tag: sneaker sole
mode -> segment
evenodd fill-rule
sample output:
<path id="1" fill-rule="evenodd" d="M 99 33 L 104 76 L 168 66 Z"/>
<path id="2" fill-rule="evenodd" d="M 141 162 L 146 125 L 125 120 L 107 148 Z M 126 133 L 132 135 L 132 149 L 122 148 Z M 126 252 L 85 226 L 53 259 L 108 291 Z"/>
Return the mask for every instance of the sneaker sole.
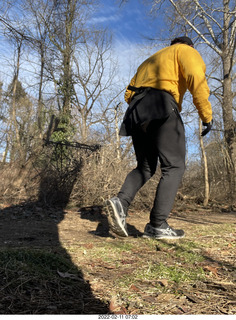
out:
<path id="1" fill-rule="evenodd" d="M 154 236 L 146 234 L 144 234 L 143 233 L 142 238 L 153 239 L 173 239 L 171 240 L 176 239 L 184 238 L 185 236 L 186 235 L 178 236 L 164 236 L 166 235 L 160 236 Z"/>
<path id="2" fill-rule="evenodd" d="M 109 226 L 110 226 L 111 230 L 118 235 L 124 237 L 128 237 L 128 234 L 121 222 L 119 215 L 117 212 L 115 207 L 112 202 L 108 200 L 108 201 L 105 202 L 105 208 L 107 213 Z"/>

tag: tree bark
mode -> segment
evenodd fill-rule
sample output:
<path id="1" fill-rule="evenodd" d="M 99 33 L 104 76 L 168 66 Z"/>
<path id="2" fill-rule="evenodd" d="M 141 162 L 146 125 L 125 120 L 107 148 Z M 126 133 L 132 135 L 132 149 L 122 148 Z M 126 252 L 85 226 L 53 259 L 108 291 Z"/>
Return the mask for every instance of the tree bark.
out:
<path id="1" fill-rule="evenodd" d="M 12 84 L 12 100 L 11 121 L 11 133 L 12 137 L 11 141 L 12 145 L 10 157 L 11 161 L 15 161 L 17 156 L 19 159 L 21 163 L 23 160 L 23 154 L 21 146 L 20 137 L 17 121 L 16 114 L 16 95 L 18 79 L 19 75 L 20 63 L 21 50 L 23 39 L 23 38 L 15 40 L 17 41 L 17 60 L 15 70 L 15 72 Z"/>
<path id="2" fill-rule="evenodd" d="M 236 124 L 233 118 L 233 102 L 232 79 L 232 73 L 233 61 L 235 46 L 229 43 L 234 39 L 230 39 L 229 33 L 231 21 L 229 11 L 229 0 L 224 0 L 224 16 L 223 39 L 222 61 L 223 69 L 223 101 L 222 105 L 224 128 L 224 136 L 230 161 L 228 161 L 228 178 L 230 185 L 230 191 L 231 205 L 233 205 L 235 201 L 236 187 L 236 133 L 235 135 Z"/>
<path id="3" fill-rule="evenodd" d="M 117 113 L 119 106 L 120 108 L 120 102 L 115 108 L 115 123 L 116 139 L 116 151 L 117 159 L 120 160 L 121 160 L 121 156 L 120 143 L 119 128 L 118 123 L 118 118 Z"/>
<path id="4" fill-rule="evenodd" d="M 235 59 L 236 39 L 236 19 L 235 12 L 236 10 L 235 1 L 227 0 L 223 0 L 221 7 L 215 2 L 208 3 L 204 1 L 196 0 L 183 0 L 178 1 L 174 0 L 166 0 L 165 2 L 171 4 L 177 14 L 176 16 L 178 20 L 177 23 L 186 30 L 189 28 L 189 32 L 194 36 L 196 36 L 215 52 L 222 62 L 223 75 L 219 80 L 222 84 L 221 88 L 223 93 L 222 102 L 222 109 L 224 129 L 224 138 L 225 144 L 230 160 L 228 164 L 228 178 L 230 190 L 230 196 L 232 205 L 235 202 L 236 188 L 236 123 L 233 118 L 233 90 L 232 81 L 234 77 L 232 71 L 236 61 Z M 164 0 L 153 0 L 154 6 L 162 4 Z M 186 7 L 186 11 L 182 9 Z"/>
<path id="5" fill-rule="evenodd" d="M 199 136 L 201 152 L 202 156 L 202 160 L 204 169 L 204 194 L 203 205 L 206 206 L 207 206 L 209 199 L 210 190 L 209 187 L 208 168 L 207 158 L 206 156 L 205 149 L 203 141 L 201 134 L 202 130 L 202 123 L 200 118 L 199 120 Z"/>

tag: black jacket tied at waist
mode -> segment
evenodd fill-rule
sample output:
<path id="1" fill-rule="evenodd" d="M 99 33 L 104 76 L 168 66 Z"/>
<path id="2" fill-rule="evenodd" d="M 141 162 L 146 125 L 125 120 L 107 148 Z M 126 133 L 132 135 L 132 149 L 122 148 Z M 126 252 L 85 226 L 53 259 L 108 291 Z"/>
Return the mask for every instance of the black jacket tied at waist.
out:
<path id="1" fill-rule="evenodd" d="M 138 88 L 130 86 L 129 85 L 128 89 L 134 91 L 135 93 L 129 106 L 127 109 L 122 122 L 119 134 L 122 136 L 131 136 L 137 127 L 141 127 L 145 130 L 152 119 L 163 119 L 169 116 L 174 110 L 178 109 L 177 103 L 170 93 L 162 90 L 155 89 L 148 87 L 144 87 Z"/>

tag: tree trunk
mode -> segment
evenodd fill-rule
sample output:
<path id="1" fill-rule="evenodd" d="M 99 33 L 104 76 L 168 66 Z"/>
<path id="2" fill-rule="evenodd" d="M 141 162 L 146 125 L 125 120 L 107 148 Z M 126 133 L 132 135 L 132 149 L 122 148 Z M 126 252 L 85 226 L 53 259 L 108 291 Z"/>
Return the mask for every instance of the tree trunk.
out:
<path id="1" fill-rule="evenodd" d="M 117 113 L 119 106 L 120 108 L 120 102 L 115 108 L 115 124 L 116 140 L 116 151 L 117 159 L 120 160 L 121 160 L 121 157 L 120 142 L 119 130 L 118 121 Z"/>
<path id="2" fill-rule="evenodd" d="M 233 117 L 233 102 L 232 79 L 232 71 L 233 63 L 232 58 L 234 55 L 235 46 L 229 45 L 230 41 L 229 33 L 231 21 L 231 17 L 229 13 L 229 0 L 224 0 L 224 17 L 223 40 L 222 60 L 223 70 L 223 99 L 222 108 L 223 112 L 224 132 L 224 136 L 229 157 L 230 160 L 228 164 L 228 178 L 230 186 L 230 191 L 231 205 L 233 205 L 235 201 L 236 187 L 236 146 L 235 123 Z"/>
<path id="3" fill-rule="evenodd" d="M 73 53 L 71 41 L 72 37 L 72 28 L 74 21 L 75 7 L 76 1 L 68 0 L 67 6 L 65 14 L 65 46 L 63 52 L 63 111 L 64 115 L 69 116 L 70 116 L 71 110 L 71 102 L 73 94 L 72 91 L 73 86 L 72 83 L 71 62 L 72 58 L 72 53 Z"/>
<path id="4" fill-rule="evenodd" d="M 11 140 L 12 145 L 10 157 L 11 161 L 16 161 L 16 156 L 21 163 L 23 160 L 23 154 L 21 146 L 20 137 L 17 121 L 16 112 L 16 95 L 18 79 L 19 74 L 20 62 L 21 48 L 23 40 L 24 39 L 21 39 L 18 44 L 18 39 L 17 41 L 18 45 L 17 50 L 17 58 L 15 74 L 13 79 L 12 86 L 12 102 L 11 121 L 12 123 L 11 128 L 12 142 Z"/>
<path id="5" fill-rule="evenodd" d="M 204 196 L 203 205 L 206 206 L 207 206 L 209 199 L 209 187 L 208 170 L 208 166 L 207 159 L 205 151 L 205 149 L 203 141 L 201 134 L 202 130 L 202 123 L 200 118 L 199 120 L 199 136 L 201 151 L 202 155 L 202 159 L 204 168 Z"/>
<path id="6" fill-rule="evenodd" d="M 80 124 L 81 132 L 81 141 L 82 143 L 86 143 L 88 136 L 87 118 L 87 114 L 86 110 L 82 109 L 81 112 L 81 126 Z"/>
<path id="7" fill-rule="evenodd" d="M 45 63 L 44 54 L 44 45 L 41 41 L 40 48 L 41 63 L 40 70 L 40 79 L 39 86 L 38 103 L 37 118 L 38 124 L 39 136 L 42 140 L 43 134 L 43 120 L 42 122 L 43 117 L 42 113 L 43 109 L 42 94 L 43 79 L 44 73 L 44 67 Z"/>
<path id="8" fill-rule="evenodd" d="M 230 189 L 231 201 L 233 202 L 235 201 L 236 171 L 236 142 L 235 129 L 235 125 L 232 112 L 233 99 L 231 78 L 228 77 L 229 65 L 226 58 L 223 61 L 224 80 L 223 85 L 223 103 L 222 108 L 223 112 L 224 132 L 224 136 L 229 160 L 227 165 L 228 169 L 228 180 L 230 185 Z"/>

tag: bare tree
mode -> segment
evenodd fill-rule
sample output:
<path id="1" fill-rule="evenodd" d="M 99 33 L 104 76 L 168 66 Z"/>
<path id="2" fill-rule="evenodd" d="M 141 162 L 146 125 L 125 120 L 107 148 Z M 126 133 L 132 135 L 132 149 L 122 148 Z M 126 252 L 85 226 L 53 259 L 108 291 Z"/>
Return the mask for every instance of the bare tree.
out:
<path id="1" fill-rule="evenodd" d="M 11 160 L 14 161 L 18 158 L 18 159 L 21 163 L 23 159 L 23 154 L 21 146 L 20 135 L 19 129 L 17 121 L 17 100 L 19 100 L 19 95 L 17 95 L 17 86 L 19 82 L 19 76 L 20 64 L 21 54 L 23 39 L 21 38 L 15 37 L 14 41 L 16 45 L 16 59 L 14 69 L 14 73 L 12 83 L 9 89 L 10 114 L 10 130 L 9 132 L 11 136 Z M 18 157 L 16 155 L 18 152 Z"/>
<path id="2" fill-rule="evenodd" d="M 73 51 L 78 38 L 78 35 L 73 32 L 76 27 L 76 12 L 78 1 L 76 0 L 64 0 L 59 2 L 55 1 L 49 1 L 49 8 L 51 12 L 51 16 L 45 17 L 41 12 L 41 18 L 46 27 L 49 40 L 47 56 L 47 68 L 54 83 L 57 93 L 58 108 L 61 121 L 66 121 L 69 128 L 71 108 L 71 102 L 73 94 L 72 89 L 72 79 L 71 64 Z"/>
<path id="3" fill-rule="evenodd" d="M 74 65 L 74 77 L 75 81 L 74 86 L 75 99 L 73 103 L 78 112 L 80 133 L 82 141 L 86 141 L 88 137 L 88 131 L 91 126 L 102 122 L 106 113 L 109 109 L 114 100 L 118 97 L 122 90 L 119 90 L 119 85 L 116 86 L 115 76 L 116 76 L 117 69 L 115 61 L 113 61 L 111 53 L 111 39 L 109 35 L 106 31 L 92 31 L 88 39 L 85 34 L 83 43 L 75 52 L 73 57 Z M 106 95 L 106 101 L 103 105 L 103 99 Z"/>
<path id="4" fill-rule="evenodd" d="M 224 129 L 224 136 L 230 161 L 228 165 L 228 175 L 231 187 L 231 198 L 235 200 L 236 176 L 236 148 L 235 121 L 233 115 L 233 106 L 235 95 L 233 90 L 233 86 L 236 76 L 233 70 L 235 64 L 236 32 L 236 6 L 235 1 L 227 0 L 222 0 L 221 4 L 217 1 L 183 0 L 153 0 L 153 10 L 159 11 L 163 5 L 170 8 L 169 13 L 173 7 L 174 15 L 172 10 L 172 16 L 168 15 L 168 10 L 165 11 L 175 26 L 175 31 L 182 32 L 190 35 L 194 38 L 200 40 L 212 50 L 212 54 L 220 58 L 222 70 L 222 74 L 220 77 L 216 76 L 215 79 L 220 85 L 217 91 L 218 98 L 220 97 L 221 101 Z"/>
<path id="5" fill-rule="evenodd" d="M 208 170 L 207 155 L 206 157 L 205 149 L 202 136 L 201 137 L 202 127 L 202 123 L 199 118 L 199 134 L 200 146 L 202 155 L 202 159 L 204 170 L 204 194 L 203 205 L 206 206 L 207 206 L 209 199 L 209 191 L 210 193 L 209 187 Z"/>
<path id="6" fill-rule="evenodd" d="M 37 133 L 40 139 L 44 138 L 43 137 L 43 133 L 45 129 L 44 125 L 45 121 L 45 106 L 43 94 L 43 85 L 48 82 L 49 79 L 46 76 L 46 55 L 48 43 L 49 42 L 48 35 L 48 30 L 44 22 L 44 20 L 48 21 L 52 13 L 52 8 L 49 7 L 49 3 L 44 1 L 24 0 L 22 3 L 22 9 L 23 7 L 25 17 L 24 22 L 24 29 L 27 30 L 27 34 L 31 36 L 32 40 L 28 43 L 31 50 L 35 54 L 39 57 L 39 69 L 36 75 L 37 85 L 38 89 L 37 106 Z"/>

